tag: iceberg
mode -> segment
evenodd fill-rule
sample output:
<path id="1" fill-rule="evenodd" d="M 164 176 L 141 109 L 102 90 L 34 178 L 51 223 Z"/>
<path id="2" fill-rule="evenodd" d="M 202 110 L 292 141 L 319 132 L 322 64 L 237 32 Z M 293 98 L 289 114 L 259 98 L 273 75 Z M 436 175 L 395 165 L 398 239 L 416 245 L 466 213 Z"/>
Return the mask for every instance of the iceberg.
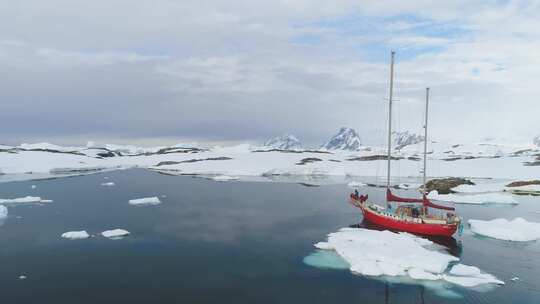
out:
<path id="1" fill-rule="evenodd" d="M 226 181 L 239 180 L 239 177 L 233 176 L 223 175 L 219 175 L 211 178 L 216 181 Z"/>
<path id="2" fill-rule="evenodd" d="M 42 199 L 41 197 L 27 196 L 25 197 L 18 198 L 12 199 L 0 199 L 0 204 L 14 204 L 33 203 L 48 203 L 52 202 L 52 200 Z"/>
<path id="3" fill-rule="evenodd" d="M 147 198 L 142 198 L 129 200 L 129 204 L 134 205 L 157 205 L 161 204 L 161 202 L 158 197 L 145 197 Z"/>
<path id="4" fill-rule="evenodd" d="M 112 239 L 119 239 L 124 237 L 130 234 L 130 232 L 126 230 L 122 229 L 114 229 L 110 230 L 107 230 L 102 232 L 101 235 L 104 237 Z"/>
<path id="5" fill-rule="evenodd" d="M 353 188 L 358 188 L 366 186 L 366 184 L 361 182 L 353 181 L 352 181 L 348 183 L 347 186 Z"/>
<path id="6" fill-rule="evenodd" d="M 454 194 L 439 194 L 436 190 L 429 192 L 428 197 L 429 199 L 441 201 L 450 202 L 458 204 L 518 204 L 518 202 L 513 198 L 511 194 L 507 194 L 498 192 L 490 193 L 460 195 Z"/>
<path id="7" fill-rule="evenodd" d="M 115 183 L 113 182 L 104 182 L 106 183 L 101 183 L 101 186 L 110 186 L 108 187 L 112 186 L 115 186 Z"/>
<path id="8" fill-rule="evenodd" d="M 71 231 L 63 233 L 61 236 L 63 238 L 74 240 L 81 239 L 85 239 L 90 237 L 90 235 L 84 230 L 80 231 Z"/>
<path id="9" fill-rule="evenodd" d="M 532 241 L 540 239 L 540 223 L 531 222 L 519 217 L 511 221 L 501 218 L 488 221 L 471 219 L 468 222 L 473 233 L 484 236 L 501 240 L 526 242 L 527 241 Z"/>
<path id="10" fill-rule="evenodd" d="M 419 282 L 433 281 L 448 282 L 459 286 L 470 287 L 491 284 L 505 284 L 493 276 L 482 272 L 477 267 L 460 264 L 452 266 L 458 262 L 458 258 L 440 250 L 440 246 L 430 241 L 408 233 L 396 233 L 388 231 L 371 230 L 362 228 L 342 228 L 337 232 L 329 234 L 327 242 L 320 242 L 313 245 L 320 251 L 312 254 L 304 259 L 305 263 L 316 267 L 340 269 L 347 265 L 351 273 L 373 277 L 391 277 L 402 278 Z M 335 252 L 344 262 L 339 263 L 334 256 L 320 256 L 325 251 Z M 452 267 L 449 272 L 448 267 Z"/>

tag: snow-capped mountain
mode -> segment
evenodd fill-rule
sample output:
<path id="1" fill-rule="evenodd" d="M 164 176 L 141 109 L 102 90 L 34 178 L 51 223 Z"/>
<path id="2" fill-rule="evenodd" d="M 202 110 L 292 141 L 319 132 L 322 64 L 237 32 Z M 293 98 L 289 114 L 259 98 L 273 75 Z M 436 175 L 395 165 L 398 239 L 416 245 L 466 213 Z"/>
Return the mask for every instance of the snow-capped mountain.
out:
<path id="1" fill-rule="evenodd" d="M 394 145 L 395 145 L 396 149 L 399 149 L 405 146 L 419 143 L 423 141 L 424 141 L 424 136 L 417 134 L 411 133 L 408 131 L 394 131 L 392 133 Z"/>
<path id="2" fill-rule="evenodd" d="M 536 146 L 540 147 L 540 135 L 536 136 L 533 140 L 533 142 Z"/>
<path id="3" fill-rule="evenodd" d="M 298 139 L 293 135 L 288 134 L 290 135 L 285 135 L 276 137 L 269 140 L 265 143 L 265 147 L 272 148 L 270 149 L 289 150 L 300 150 L 302 149 L 302 145 Z"/>
<path id="4" fill-rule="evenodd" d="M 345 150 L 354 151 L 359 149 L 361 145 L 361 141 L 359 136 L 354 129 L 350 128 L 342 127 L 337 134 L 331 137 L 326 143 L 321 146 L 322 149 L 329 150 Z"/>

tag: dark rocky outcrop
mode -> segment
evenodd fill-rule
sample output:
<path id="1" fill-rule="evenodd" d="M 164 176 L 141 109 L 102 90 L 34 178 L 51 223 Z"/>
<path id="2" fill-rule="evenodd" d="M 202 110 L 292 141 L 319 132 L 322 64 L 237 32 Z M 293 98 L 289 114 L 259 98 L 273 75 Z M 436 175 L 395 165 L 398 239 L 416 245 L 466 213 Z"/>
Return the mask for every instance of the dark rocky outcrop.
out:
<path id="1" fill-rule="evenodd" d="M 387 160 L 389 156 L 385 155 L 368 155 L 370 156 L 365 156 L 355 157 L 347 159 L 349 161 L 366 161 L 383 160 Z M 391 159 L 392 160 L 398 160 L 405 159 L 402 157 L 396 157 L 392 156 Z"/>
<path id="2" fill-rule="evenodd" d="M 233 158 L 227 157 L 212 157 L 214 158 L 197 159 L 193 159 L 181 161 L 165 161 L 159 162 L 155 167 L 167 165 L 172 165 L 184 163 L 191 163 L 205 161 L 215 161 L 226 160 L 230 160 Z"/>
<path id="3" fill-rule="evenodd" d="M 426 184 L 426 191 L 429 192 L 435 190 L 440 194 L 444 194 L 455 193 L 451 189 L 460 185 L 475 185 L 473 182 L 467 179 L 463 178 L 450 177 L 450 178 L 433 179 L 428 181 Z"/>
<path id="4" fill-rule="evenodd" d="M 301 160 L 297 163 L 295 164 L 298 165 L 304 165 L 308 163 L 319 162 L 317 161 L 321 161 L 323 160 L 319 158 L 315 158 L 311 157 L 309 158 L 305 158 Z"/>
<path id="5" fill-rule="evenodd" d="M 528 181 L 515 181 L 510 183 L 505 186 L 507 187 L 519 187 L 529 185 L 540 185 L 540 180 L 530 180 Z"/>

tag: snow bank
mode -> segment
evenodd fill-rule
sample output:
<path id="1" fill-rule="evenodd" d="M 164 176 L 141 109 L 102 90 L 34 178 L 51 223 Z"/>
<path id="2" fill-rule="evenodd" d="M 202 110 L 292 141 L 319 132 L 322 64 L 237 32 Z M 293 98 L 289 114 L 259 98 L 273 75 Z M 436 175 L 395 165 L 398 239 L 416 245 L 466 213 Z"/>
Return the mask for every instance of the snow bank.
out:
<path id="1" fill-rule="evenodd" d="M 119 239 L 126 236 L 130 234 L 130 232 L 126 230 L 122 229 L 114 229 L 110 230 L 107 230 L 102 232 L 101 235 L 107 238 L 115 239 Z"/>
<path id="2" fill-rule="evenodd" d="M 161 202 L 158 197 L 145 197 L 147 198 L 142 198 L 129 200 L 129 204 L 134 205 L 156 205 L 161 204 Z"/>
<path id="3" fill-rule="evenodd" d="M 486 284 L 505 284 L 491 275 L 483 273 L 475 267 L 458 264 L 456 268 L 446 272 L 449 265 L 458 261 L 460 259 L 444 252 L 438 251 L 439 247 L 430 241 L 407 233 L 395 233 L 388 231 L 381 231 L 358 228 L 342 228 L 337 232 L 329 234 L 327 242 L 318 242 L 315 247 L 321 250 L 332 250 L 344 261 L 352 273 L 377 277 L 381 276 L 398 277 L 405 277 L 413 280 L 428 281 L 445 281 L 462 286 L 469 287 Z M 343 263 L 337 263 L 334 258 L 324 258 L 312 254 L 309 259 L 304 261 L 309 264 L 318 266 L 317 262 L 322 262 L 324 268 L 336 268 L 343 267 Z"/>
<path id="4" fill-rule="evenodd" d="M 440 194 L 436 191 L 432 191 L 428 194 L 428 198 L 434 200 L 449 202 L 460 204 L 519 204 L 510 194 L 500 193 L 492 193 L 472 194 L 468 195 L 460 194 Z"/>
<path id="5" fill-rule="evenodd" d="M 514 220 L 510 221 L 501 218 L 489 221 L 477 220 L 472 219 L 468 221 L 472 232 L 476 234 L 502 240 L 513 241 L 531 241 L 540 239 L 540 223 L 529 222 L 522 218 L 515 218 Z"/>
<path id="6" fill-rule="evenodd" d="M 25 197 L 18 198 L 12 199 L 0 199 L 0 204 L 10 204 L 29 203 L 48 203 L 52 202 L 52 200 L 42 199 L 41 197 L 27 196 Z"/>
<path id="7" fill-rule="evenodd" d="M 211 178 L 216 181 L 226 181 L 239 180 L 239 177 L 233 176 L 223 175 L 219 175 Z"/>
<path id="8" fill-rule="evenodd" d="M 83 231 L 71 231 L 63 233 L 61 236 L 63 238 L 74 240 L 81 239 L 85 239 L 90 237 L 90 236 L 86 231 L 82 230 Z"/>
<path id="9" fill-rule="evenodd" d="M 0 219 L 5 218 L 6 218 L 8 214 L 8 210 L 5 206 L 1 205 L 0 206 Z"/>
<path id="10" fill-rule="evenodd" d="M 101 183 L 101 186 L 115 186 L 115 183 L 113 182 L 104 182 L 106 183 Z"/>

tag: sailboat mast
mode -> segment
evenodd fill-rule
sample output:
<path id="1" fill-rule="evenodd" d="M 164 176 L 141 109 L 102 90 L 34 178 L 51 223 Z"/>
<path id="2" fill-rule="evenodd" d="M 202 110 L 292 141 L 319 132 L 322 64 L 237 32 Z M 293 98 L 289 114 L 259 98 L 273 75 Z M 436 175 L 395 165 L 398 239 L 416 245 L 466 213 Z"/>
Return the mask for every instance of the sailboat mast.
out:
<path id="1" fill-rule="evenodd" d="M 391 144 L 392 122 L 392 111 L 393 91 L 393 87 L 394 65 L 394 61 L 395 53 L 393 50 L 391 53 L 390 80 L 389 99 L 389 104 L 388 127 L 388 140 L 387 145 L 388 149 L 387 154 L 387 189 L 390 189 L 391 166 Z"/>
<path id="2" fill-rule="evenodd" d="M 423 170 L 423 191 L 425 194 L 426 190 L 426 172 L 427 154 L 427 150 L 428 134 L 427 129 L 428 131 L 428 115 L 429 97 L 429 93 L 430 89 L 429 86 L 426 90 L 425 114 L 424 135 L 424 149 Z"/>

